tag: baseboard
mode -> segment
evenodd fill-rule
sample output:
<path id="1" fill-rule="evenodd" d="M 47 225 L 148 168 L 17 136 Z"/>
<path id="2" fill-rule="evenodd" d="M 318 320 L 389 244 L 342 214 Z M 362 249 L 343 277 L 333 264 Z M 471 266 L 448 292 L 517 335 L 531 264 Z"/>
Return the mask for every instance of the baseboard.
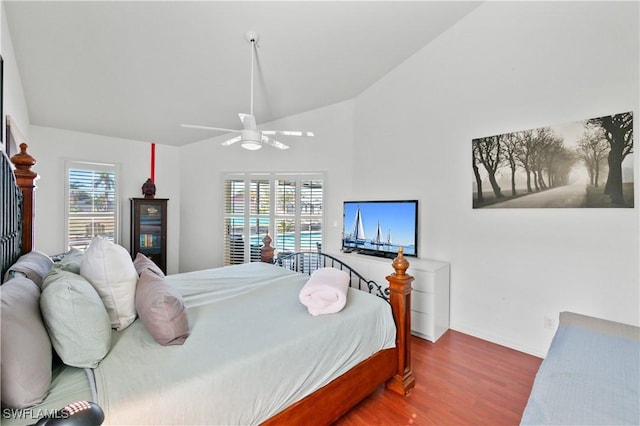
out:
<path id="1" fill-rule="evenodd" d="M 505 339 L 502 337 L 476 328 L 472 326 L 456 323 L 458 324 L 452 325 L 450 328 L 461 333 L 467 334 L 480 339 L 484 340 L 531 355 L 541 358 L 546 358 L 546 351 L 541 351 L 532 347 L 524 346 L 516 342 Z"/>

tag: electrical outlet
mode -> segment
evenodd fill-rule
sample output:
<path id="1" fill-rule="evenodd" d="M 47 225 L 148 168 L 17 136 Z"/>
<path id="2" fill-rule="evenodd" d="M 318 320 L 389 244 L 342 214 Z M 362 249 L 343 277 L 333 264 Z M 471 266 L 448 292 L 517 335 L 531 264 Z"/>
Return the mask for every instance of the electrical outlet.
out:
<path id="1" fill-rule="evenodd" d="M 545 329 L 554 330 L 557 328 L 556 320 L 554 317 L 546 315 L 545 317 L 544 315 L 544 327 Z"/>

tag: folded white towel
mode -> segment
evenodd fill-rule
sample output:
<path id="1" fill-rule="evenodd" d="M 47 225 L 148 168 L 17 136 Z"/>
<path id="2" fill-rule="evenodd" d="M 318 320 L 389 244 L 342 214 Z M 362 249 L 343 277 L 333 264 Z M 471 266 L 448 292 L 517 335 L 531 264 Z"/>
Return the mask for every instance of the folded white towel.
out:
<path id="1" fill-rule="evenodd" d="M 347 293 L 350 279 L 348 274 L 344 271 L 330 267 L 326 267 L 315 270 L 307 282 L 300 291 L 299 296 L 300 302 L 307 307 L 310 314 L 314 316 L 325 314 L 330 314 L 338 312 L 344 308 L 347 300 Z"/>

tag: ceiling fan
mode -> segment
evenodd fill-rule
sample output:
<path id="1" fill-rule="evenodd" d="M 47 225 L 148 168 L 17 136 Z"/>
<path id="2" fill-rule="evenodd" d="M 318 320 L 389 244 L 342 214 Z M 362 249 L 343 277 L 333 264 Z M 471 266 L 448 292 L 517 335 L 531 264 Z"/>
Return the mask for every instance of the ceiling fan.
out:
<path id="1" fill-rule="evenodd" d="M 271 130 L 258 130 L 253 112 L 254 88 L 254 60 L 256 45 L 259 39 L 258 34 L 254 31 L 248 31 L 245 35 L 245 39 L 251 43 L 251 87 L 250 110 L 250 114 L 240 113 L 238 114 L 243 127 L 241 130 L 199 125 L 187 124 L 181 124 L 182 127 L 189 128 L 212 130 L 237 133 L 241 134 L 221 143 L 225 147 L 240 142 L 242 147 L 249 150 L 257 150 L 261 148 L 263 144 L 267 144 L 279 149 L 287 149 L 290 147 L 270 136 L 276 135 L 295 136 L 314 136 L 313 132 L 295 131 Z"/>

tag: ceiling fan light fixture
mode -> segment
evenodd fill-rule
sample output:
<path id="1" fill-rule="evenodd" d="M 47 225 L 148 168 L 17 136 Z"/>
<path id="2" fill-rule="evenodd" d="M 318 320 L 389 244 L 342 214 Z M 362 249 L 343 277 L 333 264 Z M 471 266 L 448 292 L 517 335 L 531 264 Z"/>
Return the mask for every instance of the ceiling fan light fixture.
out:
<path id="1" fill-rule="evenodd" d="M 257 150 L 261 149 L 262 145 L 261 143 L 254 141 L 245 141 L 241 143 L 241 147 L 248 150 Z"/>
<path id="2" fill-rule="evenodd" d="M 257 150 L 261 149 L 262 145 L 261 140 L 262 140 L 262 136 L 259 131 L 245 129 L 242 132 L 241 146 L 245 149 L 250 150 Z"/>

